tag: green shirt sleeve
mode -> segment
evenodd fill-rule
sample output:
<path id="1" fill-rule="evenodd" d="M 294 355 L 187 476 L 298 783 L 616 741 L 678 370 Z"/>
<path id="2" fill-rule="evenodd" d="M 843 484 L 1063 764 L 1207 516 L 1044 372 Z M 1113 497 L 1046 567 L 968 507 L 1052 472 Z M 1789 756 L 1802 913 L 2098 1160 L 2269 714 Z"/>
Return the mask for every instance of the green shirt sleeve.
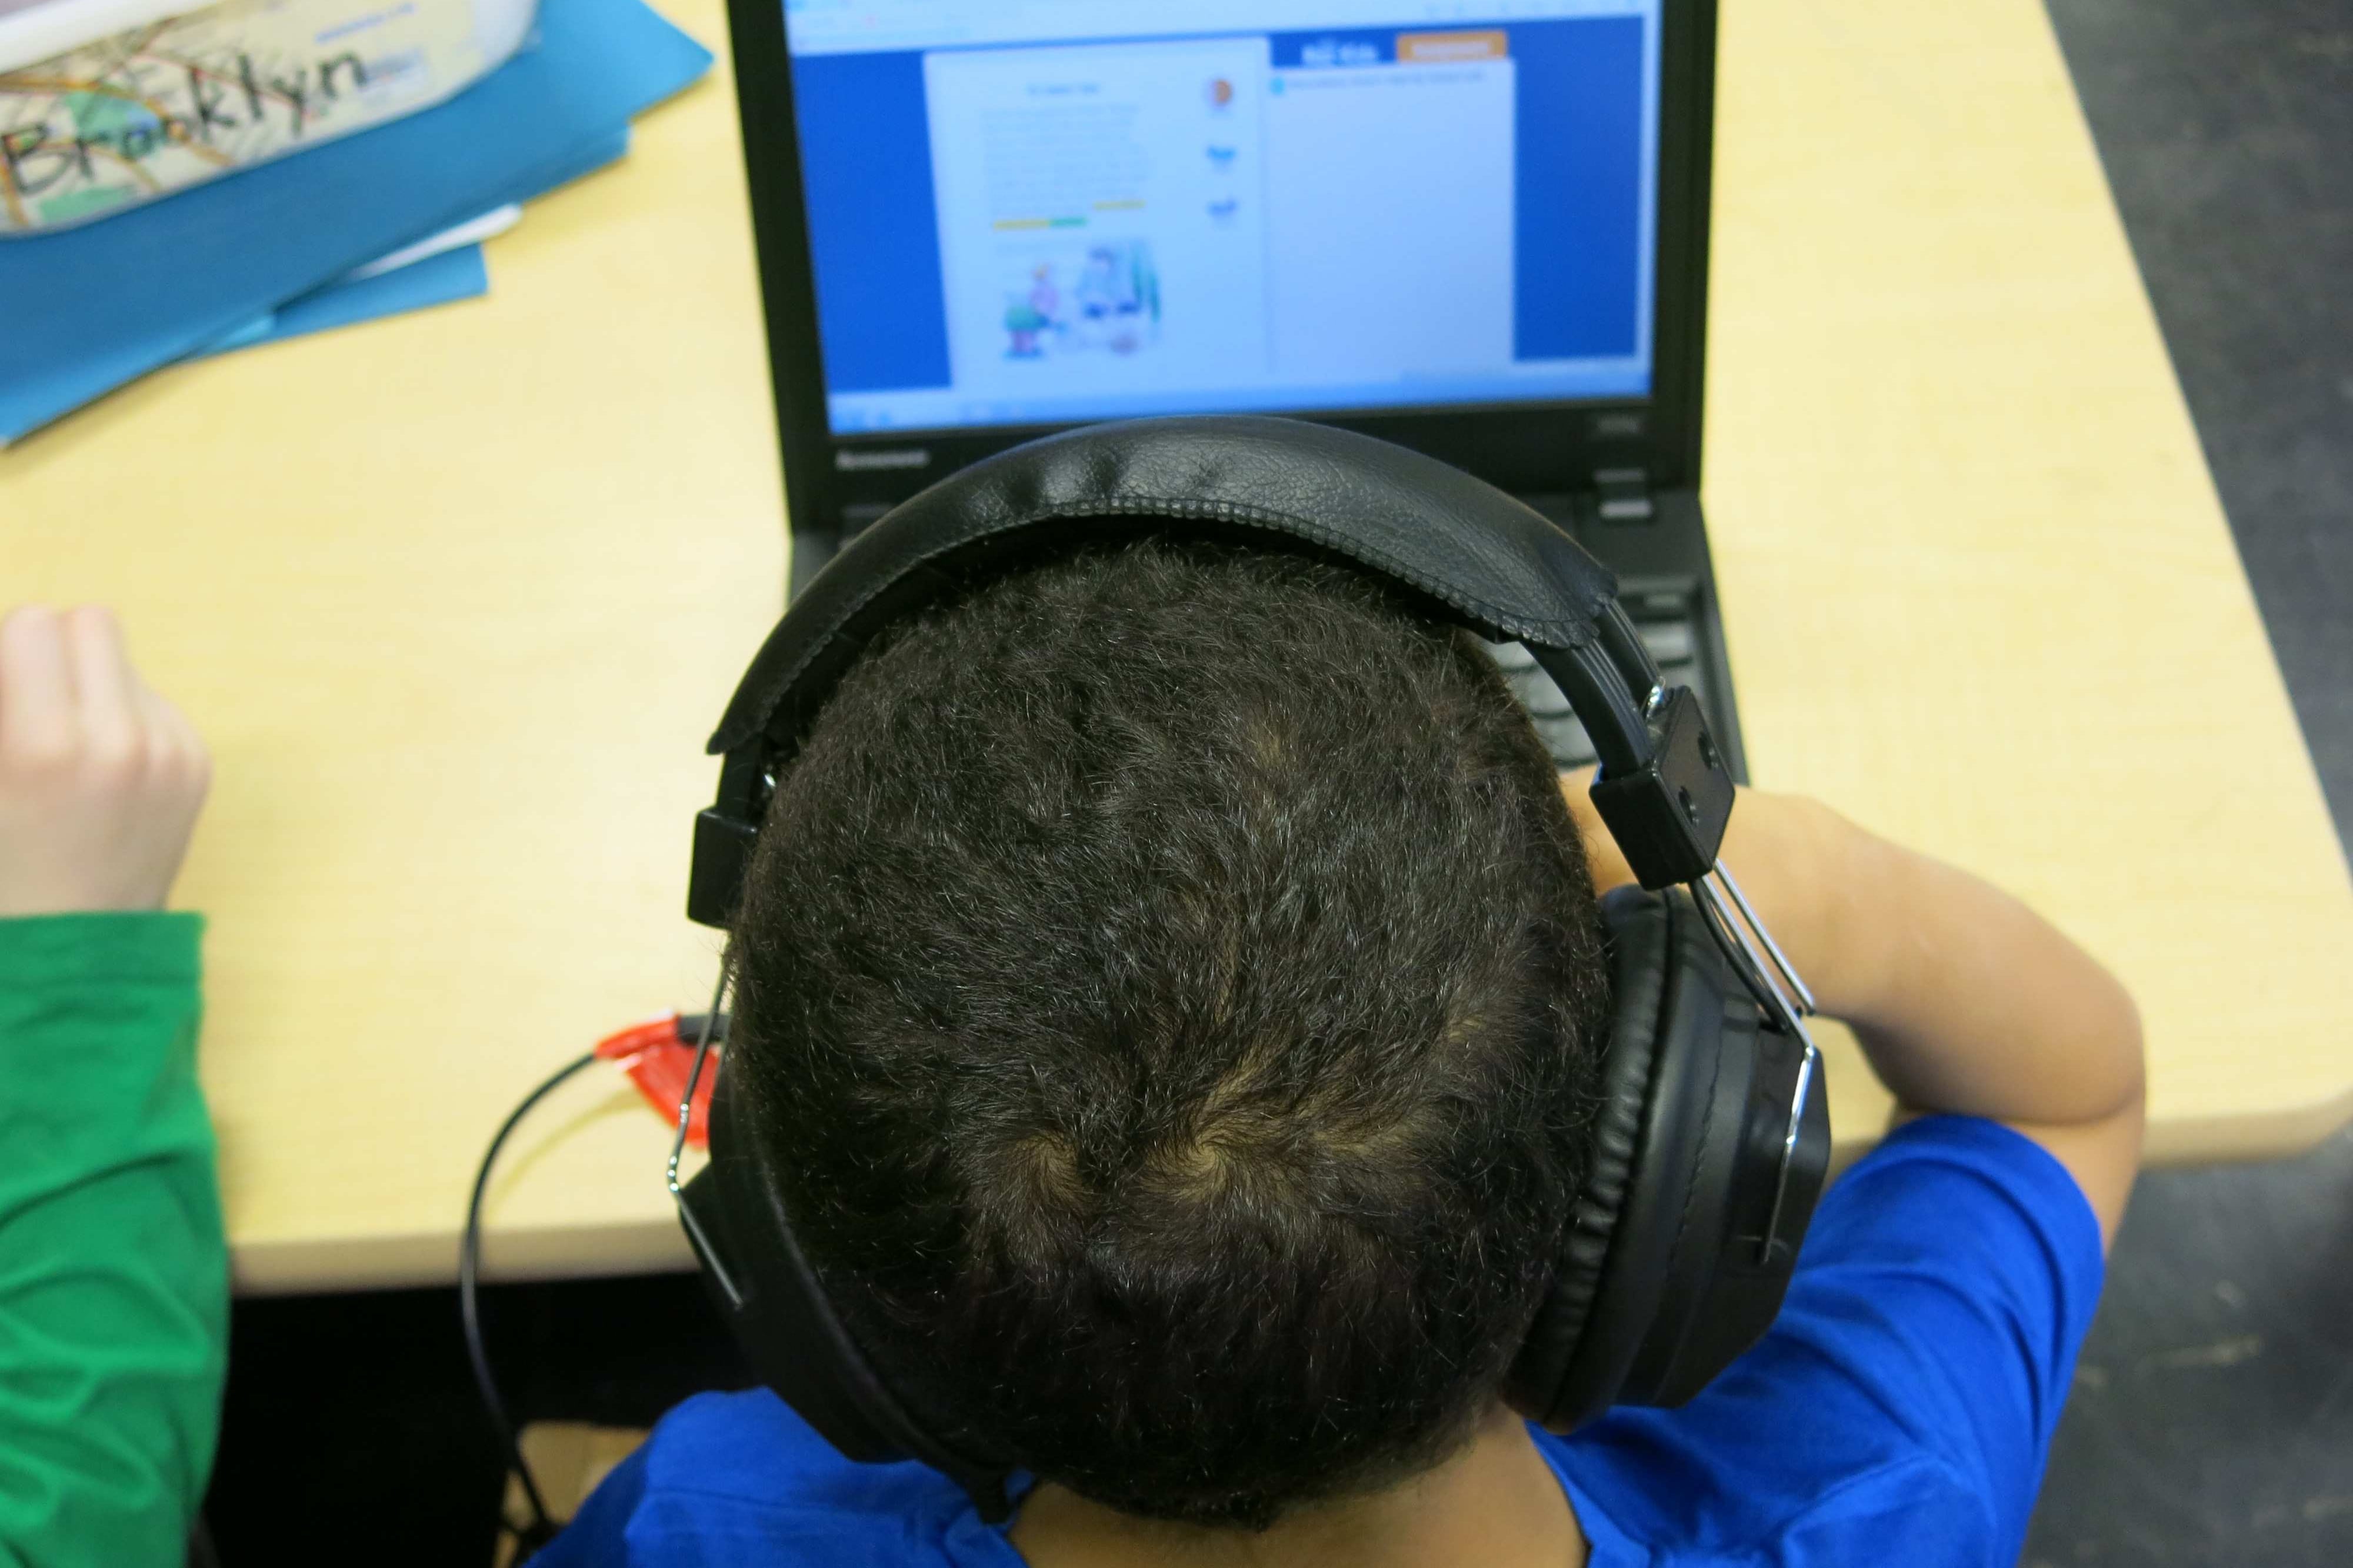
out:
<path id="1" fill-rule="evenodd" d="M 179 1565 L 213 1461 L 226 1358 L 227 1266 L 210 1128 L 195 1074 L 202 919 L 152 911 L 0 919 L 0 1563 L 41 1567 Z"/>

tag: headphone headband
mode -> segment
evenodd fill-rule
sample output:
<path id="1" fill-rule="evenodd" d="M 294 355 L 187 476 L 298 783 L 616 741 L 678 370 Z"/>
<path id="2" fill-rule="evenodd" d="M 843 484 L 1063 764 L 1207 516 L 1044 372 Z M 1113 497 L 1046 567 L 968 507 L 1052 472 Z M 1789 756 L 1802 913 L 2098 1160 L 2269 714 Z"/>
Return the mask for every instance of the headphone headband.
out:
<path id="1" fill-rule="evenodd" d="M 718 801 L 698 819 L 688 913 L 699 922 L 723 927 L 736 904 L 766 798 L 818 709 L 877 630 L 970 584 L 1083 538 L 1155 535 L 1230 538 L 1339 559 L 1419 601 L 1432 615 L 1493 638 L 1523 642 L 1570 700 L 1603 764 L 1593 799 L 1645 888 L 1694 881 L 1712 867 L 1734 797 L 1733 782 L 1691 693 L 1663 689 L 1656 667 L 1614 598 L 1615 578 L 1558 527 L 1496 489 L 1433 458 L 1353 432 L 1290 419 L 1225 416 L 1136 420 L 1086 427 L 1016 447 L 926 489 L 870 529 L 822 568 L 753 660 L 708 748 L 725 756 Z"/>

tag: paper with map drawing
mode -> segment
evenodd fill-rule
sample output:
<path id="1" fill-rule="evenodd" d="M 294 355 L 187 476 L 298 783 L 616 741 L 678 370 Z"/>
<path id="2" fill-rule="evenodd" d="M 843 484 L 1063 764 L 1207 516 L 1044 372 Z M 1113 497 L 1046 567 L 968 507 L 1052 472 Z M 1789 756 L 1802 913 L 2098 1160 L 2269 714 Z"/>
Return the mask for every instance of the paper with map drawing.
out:
<path id="1" fill-rule="evenodd" d="M 227 4 L 138 26 L 0 74 L 0 237 L 21 236 L 68 226 L 420 109 L 459 89 L 505 58 L 529 21 L 531 0 L 410 0 L 353 5 L 348 0 L 229 0 Z"/>

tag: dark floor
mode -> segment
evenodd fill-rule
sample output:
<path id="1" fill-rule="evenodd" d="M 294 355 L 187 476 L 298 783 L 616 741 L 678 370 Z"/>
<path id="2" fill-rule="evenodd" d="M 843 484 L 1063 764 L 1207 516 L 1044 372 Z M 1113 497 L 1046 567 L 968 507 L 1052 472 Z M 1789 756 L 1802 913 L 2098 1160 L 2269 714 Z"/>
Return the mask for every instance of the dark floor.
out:
<path id="1" fill-rule="evenodd" d="M 2353 1563 L 2353 1131 L 2297 1162 L 2143 1176 L 2113 1256 L 2109 1281 L 2061 1429 L 2026 1553 L 2027 1568 L 2345 1568 Z"/>
<path id="2" fill-rule="evenodd" d="M 2353 0 L 2048 0 L 2339 827 L 2353 826 Z M 2238 1568 L 2343 1568 L 2353 1562 L 2353 1132 L 2299 1162 L 2145 1177 L 2125 1227 L 2028 1549 L 2030 1568 L 2151 1568 L 2228 1563 Z M 240 1302 L 220 1463 L 209 1509 L 223 1562 L 281 1562 L 293 1542 L 337 1563 L 486 1563 L 500 1480 L 467 1374 L 451 1291 Z M 694 1280 L 676 1278 L 498 1289 L 487 1303 L 494 1351 L 523 1415 L 643 1425 L 685 1392 L 744 1380 Z"/>
<path id="3" fill-rule="evenodd" d="M 2353 0 L 2047 0 L 2342 837 L 2353 837 Z M 2228 1563 L 2238 1568 L 2341 1568 L 2353 1563 L 2353 1133 L 2305 1159 L 2261 1167 L 2148 1175 L 2137 1191 L 2029 1542 L 2029 1568 L 2150 1568 Z"/>
<path id="4" fill-rule="evenodd" d="M 504 1474 L 469 1371 L 454 1289 L 239 1300 L 234 1317 L 222 1443 L 206 1516 L 225 1568 L 301 1561 L 291 1551 L 345 1568 L 427 1563 L 489 1568 Z M 511 1406 L 521 1419 L 586 1420 L 612 1426 L 648 1426 L 673 1403 L 702 1389 L 747 1387 L 750 1380 L 695 1277 L 676 1276 L 493 1288 L 484 1292 L 485 1339 Z"/>

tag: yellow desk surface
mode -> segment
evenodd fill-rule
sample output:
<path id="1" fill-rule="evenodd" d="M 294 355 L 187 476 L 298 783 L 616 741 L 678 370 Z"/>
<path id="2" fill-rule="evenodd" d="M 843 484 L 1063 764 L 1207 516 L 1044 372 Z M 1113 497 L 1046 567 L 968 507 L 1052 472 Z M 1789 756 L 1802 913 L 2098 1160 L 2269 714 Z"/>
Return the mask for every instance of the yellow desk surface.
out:
<path id="1" fill-rule="evenodd" d="M 548 1070 L 623 1021 L 706 998 L 717 942 L 681 918 L 688 829 L 715 775 L 700 749 L 740 668 L 781 606 L 782 501 L 733 107 L 723 69 L 641 123 L 628 162 L 542 202 L 491 249 L 489 299 L 167 371 L 0 455 L 0 601 L 105 599 L 125 611 L 137 656 L 211 738 L 219 778 L 180 893 L 211 916 L 205 1062 L 240 1286 L 260 1290 L 448 1279 L 470 1174 L 498 1121 Z M 2144 1006 L 2153 1062 L 2152 1156 L 2178 1161 L 2289 1152 L 2353 1116 L 2353 889 L 2053 38 L 2036 0 L 1940 8 L 1848 0 L 1736 0 L 1724 17 L 1704 490 L 1753 772 L 2011 886 L 2119 969 Z M 659 1177 L 667 1129 L 601 1071 L 552 1100 L 517 1138 L 492 1194 L 491 1267 L 504 1274 L 622 1271 L 685 1260 Z M 1871 1135 L 1881 1102 L 1845 1042 L 1834 1042 L 1831 1085 L 1841 1142 Z M 718 0 L 668 0 L 677 20 L 723 49 Z"/>

